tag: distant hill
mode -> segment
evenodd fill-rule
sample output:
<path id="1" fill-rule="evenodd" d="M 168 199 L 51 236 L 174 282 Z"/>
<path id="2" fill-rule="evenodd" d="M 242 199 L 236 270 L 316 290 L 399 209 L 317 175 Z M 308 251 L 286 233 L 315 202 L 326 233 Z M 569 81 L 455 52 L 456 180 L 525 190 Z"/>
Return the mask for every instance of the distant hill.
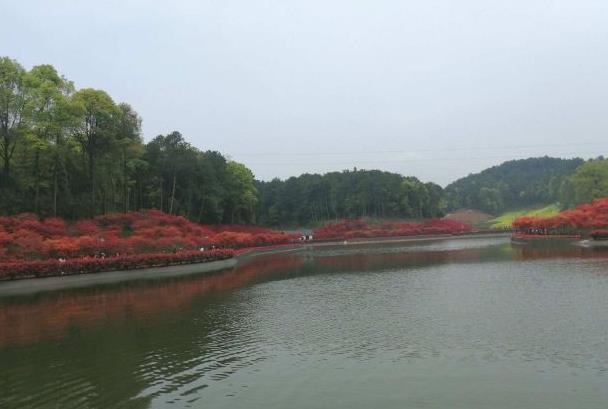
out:
<path id="1" fill-rule="evenodd" d="M 479 173 L 469 175 L 452 183 L 445 188 L 444 195 L 448 209 L 472 208 L 495 214 L 511 209 L 522 208 L 536 205 L 553 203 L 559 200 L 562 183 L 584 162 L 581 158 L 566 159 L 546 157 L 518 160 L 511 160 L 485 170 Z"/>
<path id="2" fill-rule="evenodd" d="M 354 169 L 341 172 L 332 172 L 324 174 L 305 174 L 283 180 L 275 179 L 269 182 L 258 181 L 256 185 L 258 195 L 257 218 L 258 224 L 274 226 L 313 226 L 329 220 L 369 218 L 387 219 L 418 219 L 438 217 L 442 215 L 442 187 L 431 182 L 424 183 L 414 177 L 376 170 L 360 170 Z"/>

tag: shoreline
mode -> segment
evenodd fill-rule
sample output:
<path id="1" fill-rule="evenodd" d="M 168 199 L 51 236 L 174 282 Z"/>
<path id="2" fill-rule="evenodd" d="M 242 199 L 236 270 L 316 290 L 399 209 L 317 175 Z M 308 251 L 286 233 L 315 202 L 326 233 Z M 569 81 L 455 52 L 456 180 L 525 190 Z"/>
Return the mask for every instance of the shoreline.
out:
<path id="1" fill-rule="evenodd" d="M 458 235 L 439 235 L 362 238 L 346 240 L 341 240 L 301 243 L 246 249 L 229 259 L 208 262 L 128 270 L 120 270 L 104 272 L 73 275 L 21 279 L 0 281 L 0 297 L 32 294 L 67 289 L 78 288 L 140 280 L 150 280 L 191 275 L 214 273 L 236 267 L 252 258 L 266 255 L 281 254 L 334 247 L 359 246 L 440 241 L 452 239 L 469 239 L 493 237 L 507 237 L 511 234 L 507 232 L 476 232 Z"/>
<path id="2" fill-rule="evenodd" d="M 319 248 L 323 247 L 351 245 L 369 245 L 389 243 L 408 243 L 423 242 L 439 240 L 454 239 L 458 239 L 496 237 L 510 237 L 511 233 L 510 231 L 480 231 L 478 232 L 464 233 L 455 235 L 449 234 L 428 235 L 410 236 L 376 237 L 377 238 L 358 238 L 343 240 L 315 241 L 308 243 L 309 246 L 314 248 L 319 247 Z"/>

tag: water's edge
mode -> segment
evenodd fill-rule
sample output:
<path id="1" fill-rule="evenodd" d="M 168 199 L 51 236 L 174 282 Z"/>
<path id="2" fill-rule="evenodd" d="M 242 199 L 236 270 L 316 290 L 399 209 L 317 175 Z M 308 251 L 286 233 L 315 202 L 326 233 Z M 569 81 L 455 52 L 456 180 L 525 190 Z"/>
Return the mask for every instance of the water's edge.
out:
<path id="1" fill-rule="evenodd" d="M 482 237 L 498 237 L 507 236 L 509 233 L 481 233 L 458 236 L 444 235 L 409 237 L 397 237 L 366 239 L 357 239 L 345 241 L 312 242 L 304 245 L 296 245 L 279 248 L 257 249 L 240 254 L 230 259 L 199 263 L 149 268 L 133 270 L 123 270 L 76 275 L 33 278 L 0 282 L 0 297 L 29 294 L 59 290 L 139 280 L 149 280 L 198 274 L 208 274 L 232 268 L 258 256 L 302 251 L 343 246 L 347 243 L 350 246 L 359 246 L 374 245 L 436 241 L 451 239 L 470 239 Z"/>
<path id="2" fill-rule="evenodd" d="M 208 273 L 230 268 L 235 266 L 238 261 L 234 258 L 215 261 L 205 263 L 187 264 L 174 266 L 150 268 L 135 270 L 116 271 L 87 274 L 37 278 L 0 282 L 0 296 L 18 295 L 72 288 L 92 286 L 102 284 L 108 284 L 136 280 L 162 278 L 201 273 Z"/>

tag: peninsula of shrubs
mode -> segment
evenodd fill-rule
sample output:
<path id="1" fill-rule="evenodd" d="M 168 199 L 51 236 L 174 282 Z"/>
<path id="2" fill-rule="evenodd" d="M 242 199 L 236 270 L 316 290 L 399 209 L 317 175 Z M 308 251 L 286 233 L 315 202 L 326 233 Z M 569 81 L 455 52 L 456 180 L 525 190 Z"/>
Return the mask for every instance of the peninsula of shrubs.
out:
<path id="1" fill-rule="evenodd" d="M 57 218 L 39 219 L 34 213 L 0 217 L 0 279 L 7 279 L 90 273 L 213 261 L 232 257 L 236 252 L 257 247 L 274 246 L 301 242 L 299 233 L 287 233 L 250 225 L 205 225 L 192 222 L 183 217 L 170 215 L 157 210 L 146 210 L 133 212 L 111 214 L 70 222 Z M 434 219 L 416 223 L 395 221 L 380 223 L 372 223 L 362 220 L 343 220 L 320 227 L 312 234 L 318 240 L 340 240 L 344 239 L 447 234 L 456 234 L 470 231 L 472 226 L 451 220 L 440 220 Z"/>
<path id="2" fill-rule="evenodd" d="M 172 216 L 156 210 L 104 215 L 71 223 L 59 218 L 49 218 L 41 221 L 34 213 L 0 217 L 0 279 L 34 277 L 65 274 L 73 274 L 161 266 L 217 260 L 232 257 L 236 249 L 283 244 L 293 241 L 297 236 L 258 227 L 237 225 L 209 226 L 191 222 L 180 216 Z"/>
<path id="3" fill-rule="evenodd" d="M 513 223 L 513 228 L 517 231 L 525 234 L 548 235 L 578 234 L 584 236 L 588 235 L 593 238 L 597 238 L 608 237 L 608 233 L 606 230 L 608 227 L 608 198 L 600 198 L 592 201 L 591 203 L 578 205 L 574 208 L 563 211 L 554 216 L 546 217 L 540 217 L 524 216 L 516 219 Z"/>
<path id="4" fill-rule="evenodd" d="M 406 236 L 457 234 L 470 232 L 472 229 L 471 225 L 454 220 L 444 219 L 429 219 L 418 223 L 398 221 L 378 223 L 372 223 L 361 219 L 359 220 L 344 220 L 334 223 L 327 224 L 320 228 L 315 230 L 314 235 L 315 239 L 342 239 L 396 237 Z"/>

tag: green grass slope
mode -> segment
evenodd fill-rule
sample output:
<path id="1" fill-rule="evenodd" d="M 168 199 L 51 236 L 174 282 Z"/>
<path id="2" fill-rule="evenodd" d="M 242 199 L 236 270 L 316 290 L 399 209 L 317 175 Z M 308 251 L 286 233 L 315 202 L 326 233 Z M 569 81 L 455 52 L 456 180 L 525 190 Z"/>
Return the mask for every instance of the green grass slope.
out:
<path id="1" fill-rule="evenodd" d="M 487 222 L 487 227 L 492 228 L 510 228 L 513 221 L 517 218 L 521 216 L 536 216 L 545 217 L 552 216 L 560 212 L 560 208 L 555 204 L 550 205 L 539 208 L 524 209 L 515 211 L 506 212 L 495 218 Z"/>

